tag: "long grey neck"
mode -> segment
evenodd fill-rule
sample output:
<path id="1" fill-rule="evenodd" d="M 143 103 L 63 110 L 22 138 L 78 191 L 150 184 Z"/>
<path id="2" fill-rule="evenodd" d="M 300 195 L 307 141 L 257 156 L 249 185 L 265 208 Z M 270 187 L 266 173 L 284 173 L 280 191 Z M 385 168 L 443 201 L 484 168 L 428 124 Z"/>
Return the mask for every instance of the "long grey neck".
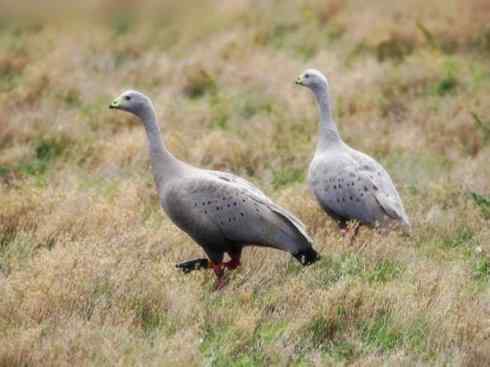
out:
<path id="1" fill-rule="evenodd" d="M 149 146 L 149 151 L 153 176 L 159 192 L 160 193 L 163 186 L 168 179 L 178 170 L 182 163 L 173 156 L 168 150 L 162 141 L 158 124 L 156 120 L 156 115 L 153 107 L 151 103 L 141 111 L 138 115 L 143 122 L 147 135 Z"/>
<path id="2" fill-rule="evenodd" d="M 329 147 L 336 144 L 340 144 L 342 141 L 340 136 L 336 125 L 331 115 L 330 101 L 327 89 L 327 86 L 322 86 L 317 88 L 313 88 L 312 90 L 316 98 L 316 99 L 320 114 L 320 129 L 319 140 L 317 146 L 317 151 L 323 151 Z"/>

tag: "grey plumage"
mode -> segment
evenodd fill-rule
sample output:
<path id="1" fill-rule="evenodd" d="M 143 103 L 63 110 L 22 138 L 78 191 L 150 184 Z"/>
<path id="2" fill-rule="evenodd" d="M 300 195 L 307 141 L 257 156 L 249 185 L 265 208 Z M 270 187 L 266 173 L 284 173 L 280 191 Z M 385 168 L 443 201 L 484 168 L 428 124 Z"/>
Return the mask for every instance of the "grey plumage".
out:
<path id="1" fill-rule="evenodd" d="M 331 116 L 327 80 L 321 72 L 313 69 L 307 69 L 298 79 L 296 83 L 310 88 L 315 95 L 320 112 L 320 137 L 314 156 L 309 168 L 309 185 L 320 205 L 328 214 L 338 221 L 341 226 L 350 220 L 357 220 L 363 224 L 385 226 L 400 224 L 404 229 L 408 230 L 410 226 L 408 218 L 399 195 L 388 173 L 377 161 L 365 154 L 353 149 L 344 143 Z"/>
<path id="2" fill-rule="evenodd" d="M 220 172 L 216 172 L 197 169 L 169 182 L 165 187 L 161 197 L 161 205 L 174 223 L 189 234 L 195 241 L 201 245 L 211 260 L 215 263 L 222 261 L 223 253 L 252 244 L 280 249 L 295 254 L 311 247 L 311 240 L 306 234 L 304 229 L 290 213 L 276 205 L 256 189 L 250 189 L 242 180 L 230 174 L 225 176 Z"/>
<path id="3" fill-rule="evenodd" d="M 238 261 L 243 246 L 252 245 L 271 247 L 289 252 L 304 265 L 314 262 L 318 256 L 312 246 L 312 240 L 307 234 L 303 224 L 289 212 L 275 204 L 262 192 L 246 180 L 229 173 L 196 168 L 175 158 L 162 143 L 152 104 L 149 98 L 138 92 L 128 90 L 112 103 L 112 107 L 133 113 L 141 119 L 146 129 L 149 145 L 152 169 L 159 195 L 161 206 L 174 223 L 191 237 L 203 248 L 213 265 L 222 263 L 225 252 Z M 192 263 L 201 267 L 202 258 L 199 263 Z"/>

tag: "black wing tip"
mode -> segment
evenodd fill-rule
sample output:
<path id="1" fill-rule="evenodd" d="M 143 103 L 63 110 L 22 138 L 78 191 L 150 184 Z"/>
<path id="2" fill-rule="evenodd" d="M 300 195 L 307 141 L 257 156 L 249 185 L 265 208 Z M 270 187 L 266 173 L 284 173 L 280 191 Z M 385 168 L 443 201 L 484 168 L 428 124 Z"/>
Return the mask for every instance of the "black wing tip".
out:
<path id="1" fill-rule="evenodd" d="M 320 260 L 320 256 L 317 251 L 312 248 L 308 248 L 308 249 L 300 251 L 292 255 L 304 266 L 307 266 L 312 264 L 319 260 Z"/>

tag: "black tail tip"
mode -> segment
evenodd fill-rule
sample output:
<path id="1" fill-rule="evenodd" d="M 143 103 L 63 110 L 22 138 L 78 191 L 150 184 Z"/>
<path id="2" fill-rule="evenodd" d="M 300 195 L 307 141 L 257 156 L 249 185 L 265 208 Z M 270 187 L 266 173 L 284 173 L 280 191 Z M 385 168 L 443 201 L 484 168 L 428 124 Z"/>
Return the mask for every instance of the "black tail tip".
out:
<path id="1" fill-rule="evenodd" d="M 298 252 L 292 255 L 299 261 L 303 266 L 311 265 L 320 259 L 320 255 L 312 248 L 308 248 L 310 249 L 303 250 Z"/>

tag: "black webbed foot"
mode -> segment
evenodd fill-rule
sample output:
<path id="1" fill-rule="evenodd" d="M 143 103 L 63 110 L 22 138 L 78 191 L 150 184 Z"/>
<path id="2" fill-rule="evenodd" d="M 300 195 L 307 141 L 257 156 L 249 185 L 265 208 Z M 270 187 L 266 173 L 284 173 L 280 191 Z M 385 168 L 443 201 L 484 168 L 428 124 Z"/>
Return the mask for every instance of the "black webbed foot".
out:
<path id="1" fill-rule="evenodd" d="M 185 273 L 189 273 L 196 270 L 207 269 L 209 268 L 209 260 L 205 258 L 198 258 L 200 259 L 195 259 L 186 261 L 179 263 L 176 264 L 176 267 L 180 269 Z"/>
<path id="2" fill-rule="evenodd" d="M 310 265 L 319 260 L 320 258 L 319 254 L 312 248 L 307 249 L 294 254 L 292 255 L 304 266 Z"/>

